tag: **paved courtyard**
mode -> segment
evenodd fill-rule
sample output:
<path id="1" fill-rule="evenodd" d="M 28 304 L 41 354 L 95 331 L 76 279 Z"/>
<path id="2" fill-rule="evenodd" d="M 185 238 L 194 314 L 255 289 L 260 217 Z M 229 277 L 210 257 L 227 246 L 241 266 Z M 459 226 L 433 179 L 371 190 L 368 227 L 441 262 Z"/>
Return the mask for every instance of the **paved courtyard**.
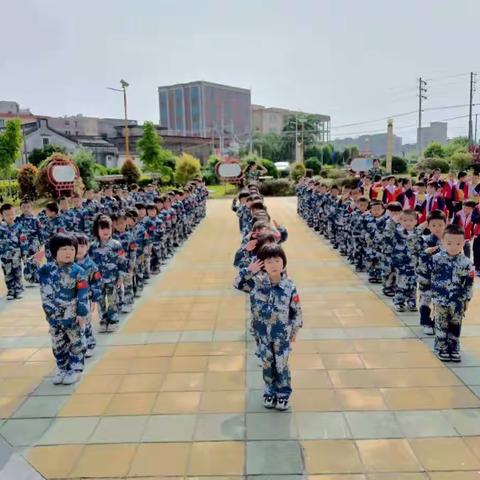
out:
<path id="1" fill-rule="evenodd" d="M 235 272 L 231 261 L 240 241 L 235 214 L 231 213 L 229 200 L 209 201 L 207 218 L 178 253 L 162 275 L 154 279 L 133 312 L 114 335 L 97 335 L 99 346 L 95 358 L 90 360 L 82 381 L 75 386 L 52 386 L 50 377 L 54 366 L 38 291 L 30 291 L 24 300 L 3 304 L 0 313 L 0 480 L 107 478 L 242 479 L 389 480 L 480 480 L 480 296 L 477 290 L 463 332 L 464 362 L 450 369 L 431 354 L 430 339 L 422 339 L 416 315 L 394 313 L 389 303 L 359 276 L 296 216 L 296 199 L 266 199 L 272 217 L 290 230 L 286 245 L 289 273 L 299 288 L 305 324 L 291 358 L 294 389 L 291 413 L 266 412 L 261 403 L 262 378 L 246 330 L 248 307 L 245 296 L 231 287 Z"/>

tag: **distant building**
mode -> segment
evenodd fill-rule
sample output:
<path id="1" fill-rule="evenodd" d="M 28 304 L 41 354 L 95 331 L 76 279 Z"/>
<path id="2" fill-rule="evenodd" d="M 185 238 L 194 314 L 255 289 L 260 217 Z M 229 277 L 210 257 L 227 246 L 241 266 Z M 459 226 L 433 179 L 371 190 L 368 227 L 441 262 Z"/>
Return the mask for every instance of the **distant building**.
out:
<path id="1" fill-rule="evenodd" d="M 335 139 L 333 142 L 336 149 L 342 150 L 350 146 L 356 146 L 361 153 L 371 154 L 377 156 L 386 155 L 387 151 L 387 133 L 379 133 L 381 134 L 365 135 L 354 138 Z M 402 155 L 402 138 L 398 136 L 394 135 L 393 150 L 393 155 Z"/>
<path id="2" fill-rule="evenodd" d="M 447 133 L 448 122 L 431 122 L 429 127 L 421 127 L 421 135 L 422 139 L 421 144 L 423 149 L 433 142 L 437 142 L 445 146 L 448 142 Z M 417 145 L 419 138 L 419 130 L 417 127 Z"/>
<path id="3" fill-rule="evenodd" d="M 318 137 L 318 141 L 323 142 L 329 141 L 330 125 L 330 116 L 318 114 L 310 114 L 303 112 L 273 107 L 266 107 L 259 105 L 252 105 L 252 116 L 253 132 L 263 133 L 261 134 L 275 133 L 280 134 L 290 117 L 300 114 L 313 116 L 318 120 L 319 128 Z"/>
<path id="4" fill-rule="evenodd" d="M 201 81 L 196 81 L 189 83 L 158 87 L 159 99 L 159 119 L 160 126 L 165 127 L 167 135 L 194 137 L 224 138 L 228 140 L 249 136 L 251 129 L 250 109 L 251 105 L 251 90 Z"/>

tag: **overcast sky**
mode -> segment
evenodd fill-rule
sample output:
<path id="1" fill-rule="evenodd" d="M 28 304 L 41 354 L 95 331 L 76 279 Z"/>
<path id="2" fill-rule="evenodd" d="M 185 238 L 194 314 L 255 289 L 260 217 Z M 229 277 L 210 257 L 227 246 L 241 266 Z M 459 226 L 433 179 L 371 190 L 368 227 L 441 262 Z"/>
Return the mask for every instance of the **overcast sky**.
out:
<path id="1" fill-rule="evenodd" d="M 106 117 L 122 117 L 121 95 L 105 89 L 109 86 L 118 86 L 122 77 L 129 81 L 129 118 L 159 122 L 157 86 L 202 79 L 251 89 L 253 103 L 331 115 L 333 137 L 351 136 L 383 130 L 386 121 L 339 128 L 345 125 L 412 111 L 418 109 L 417 88 L 419 75 L 429 80 L 426 108 L 468 104 L 468 71 L 480 71 L 479 47 L 480 0 L 404 0 L 396 2 L 381 0 L 91 0 L 76 2 L 61 0 L 1 0 L 0 99 L 16 101 L 36 114 L 54 115 L 77 114 Z M 417 114 L 396 118 L 396 132 L 407 141 L 414 140 Z M 468 114 L 468 108 L 425 111 L 425 121 L 447 119 Z M 449 121 L 449 136 L 467 133 L 467 118 Z"/>

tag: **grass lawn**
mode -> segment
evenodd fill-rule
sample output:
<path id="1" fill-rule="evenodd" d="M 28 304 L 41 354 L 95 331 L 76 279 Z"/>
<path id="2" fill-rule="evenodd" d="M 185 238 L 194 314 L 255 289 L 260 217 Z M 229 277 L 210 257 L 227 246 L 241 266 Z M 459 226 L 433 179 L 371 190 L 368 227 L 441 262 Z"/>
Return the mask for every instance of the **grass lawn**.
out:
<path id="1" fill-rule="evenodd" d="M 230 184 L 224 185 L 211 185 L 207 187 L 210 194 L 209 198 L 213 199 L 217 199 L 226 197 L 230 197 L 236 195 L 238 191 L 238 186 Z"/>

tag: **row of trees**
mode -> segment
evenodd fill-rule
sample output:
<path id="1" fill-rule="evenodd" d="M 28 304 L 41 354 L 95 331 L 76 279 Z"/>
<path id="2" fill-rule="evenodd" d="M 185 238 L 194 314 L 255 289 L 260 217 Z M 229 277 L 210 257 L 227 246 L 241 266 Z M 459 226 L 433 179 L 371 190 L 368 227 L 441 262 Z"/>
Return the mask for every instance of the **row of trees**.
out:
<path id="1" fill-rule="evenodd" d="M 440 169 L 444 174 L 451 170 L 466 170 L 473 166 L 473 156 L 468 150 L 469 142 L 467 137 L 458 137 L 451 140 L 445 146 L 435 142 L 430 143 L 425 149 L 423 153 L 423 158 L 417 166 L 421 169 Z"/>

